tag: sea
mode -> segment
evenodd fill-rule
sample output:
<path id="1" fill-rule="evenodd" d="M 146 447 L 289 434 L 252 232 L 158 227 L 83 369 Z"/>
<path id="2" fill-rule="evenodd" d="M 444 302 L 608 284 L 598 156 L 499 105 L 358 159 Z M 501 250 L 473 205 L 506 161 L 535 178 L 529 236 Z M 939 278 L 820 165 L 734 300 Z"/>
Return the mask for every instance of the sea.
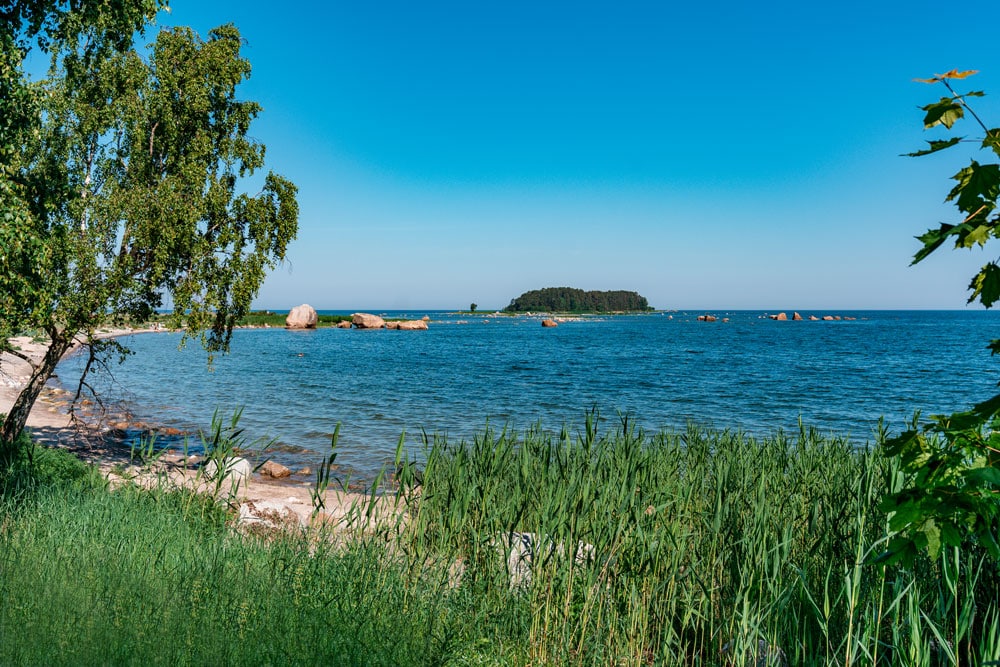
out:
<path id="1" fill-rule="evenodd" d="M 925 416 L 962 410 L 999 392 L 1000 365 L 987 348 L 989 340 L 1000 337 L 1000 315 L 990 311 L 800 311 L 804 321 L 774 321 L 766 311 L 709 311 L 718 321 L 699 321 L 700 310 L 563 319 L 554 329 L 540 326 L 542 317 L 435 311 L 377 312 L 385 317 L 430 318 L 428 331 L 318 329 L 314 330 L 240 329 L 233 332 L 230 354 L 216 356 L 210 365 L 196 339 L 180 349 L 179 333 L 144 333 L 119 339 L 132 353 L 122 362 L 96 371 L 90 382 L 107 401 L 129 411 L 133 420 L 190 433 L 188 446 L 197 452 L 199 431 L 207 430 L 215 413 L 227 421 L 241 409 L 240 425 L 250 440 L 272 440 L 271 457 L 290 466 L 312 466 L 330 453 L 332 435 L 339 424 L 337 463 L 360 478 L 370 477 L 392 460 L 401 438 L 408 453 L 419 458 L 424 438 L 471 439 L 488 428 L 581 432 L 588 412 L 599 414 L 603 429 L 613 429 L 626 416 L 645 431 L 684 430 L 689 423 L 762 435 L 805 427 L 848 438 L 862 446 L 872 442 L 881 419 L 890 434 L 905 430 L 918 410 Z M 59 382 L 73 391 L 86 357 L 75 354 L 57 368 Z M 809 321 L 825 315 L 842 317 L 839 321 Z M 159 442 L 179 446 L 180 435 Z"/>

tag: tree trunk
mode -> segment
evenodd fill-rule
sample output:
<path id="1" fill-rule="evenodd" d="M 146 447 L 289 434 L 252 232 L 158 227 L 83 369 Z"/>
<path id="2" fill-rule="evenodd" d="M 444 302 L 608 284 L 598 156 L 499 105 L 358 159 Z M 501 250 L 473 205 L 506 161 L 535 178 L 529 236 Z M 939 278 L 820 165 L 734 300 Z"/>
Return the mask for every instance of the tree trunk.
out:
<path id="1" fill-rule="evenodd" d="M 70 348 L 72 344 L 72 337 L 67 337 L 63 332 L 54 336 L 46 353 L 40 364 L 35 368 L 28 383 L 22 390 L 16 399 L 0 430 L 0 442 L 12 443 L 23 430 L 33 405 L 62 357 Z"/>

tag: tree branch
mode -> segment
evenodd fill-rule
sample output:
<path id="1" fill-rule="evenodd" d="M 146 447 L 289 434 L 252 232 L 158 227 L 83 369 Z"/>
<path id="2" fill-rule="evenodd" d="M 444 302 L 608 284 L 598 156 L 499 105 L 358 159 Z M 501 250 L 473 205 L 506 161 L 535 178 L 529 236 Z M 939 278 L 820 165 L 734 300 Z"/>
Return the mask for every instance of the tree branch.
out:
<path id="1" fill-rule="evenodd" d="M 153 156 L 153 150 L 154 138 L 155 132 L 159 124 L 159 121 L 156 121 L 153 125 L 150 132 L 149 141 L 149 154 L 151 159 Z"/>

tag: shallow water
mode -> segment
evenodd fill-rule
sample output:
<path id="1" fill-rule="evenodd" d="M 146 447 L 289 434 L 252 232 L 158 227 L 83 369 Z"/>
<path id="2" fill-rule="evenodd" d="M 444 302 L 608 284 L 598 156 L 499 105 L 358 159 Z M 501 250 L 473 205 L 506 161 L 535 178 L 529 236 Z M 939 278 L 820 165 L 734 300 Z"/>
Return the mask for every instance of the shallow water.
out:
<path id="1" fill-rule="evenodd" d="M 216 408 L 227 415 L 244 406 L 242 424 L 252 436 L 276 437 L 287 448 L 274 456 L 292 463 L 314 462 L 327 453 L 335 424 L 341 423 L 338 461 L 368 476 L 391 457 L 404 430 L 409 448 L 417 448 L 422 430 L 466 439 L 490 423 L 523 429 L 540 421 L 546 429 L 581 428 L 587 410 L 596 406 L 606 420 L 616 420 L 619 412 L 631 414 L 646 428 L 683 428 L 689 420 L 708 426 L 764 433 L 798 428 L 798 419 L 822 432 L 848 435 L 861 444 L 870 438 L 881 415 L 892 432 L 900 430 L 918 408 L 928 414 L 962 409 L 995 393 L 999 367 L 984 346 L 1000 333 L 998 314 L 979 311 L 915 311 L 839 312 L 833 314 L 857 317 L 855 322 L 774 322 L 759 312 L 713 313 L 731 322 L 697 322 L 697 312 L 587 318 L 542 329 L 538 318 L 474 316 L 434 313 L 428 331 L 255 329 L 234 331 L 231 355 L 217 357 L 211 370 L 197 341 L 178 351 L 179 334 L 142 334 L 121 339 L 135 354 L 114 371 L 114 379 L 96 378 L 103 391 L 127 401 L 136 419 L 194 430 L 207 427 Z M 58 372 L 67 384 L 79 373 L 82 358 L 64 360 Z"/>

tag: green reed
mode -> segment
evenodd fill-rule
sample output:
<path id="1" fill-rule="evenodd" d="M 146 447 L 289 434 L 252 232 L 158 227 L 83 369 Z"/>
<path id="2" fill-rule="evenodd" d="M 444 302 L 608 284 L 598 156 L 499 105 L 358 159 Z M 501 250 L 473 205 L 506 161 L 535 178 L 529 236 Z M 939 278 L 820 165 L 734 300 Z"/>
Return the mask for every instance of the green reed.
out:
<path id="1" fill-rule="evenodd" d="M 537 427 L 521 435 L 490 428 L 466 444 L 426 438 L 423 486 L 411 488 L 410 521 L 403 539 L 416 557 L 440 558 L 444 553 L 464 564 L 461 584 L 482 597 L 505 596 L 522 600 L 530 612 L 527 659 L 554 664 L 721 664 L 782 655 L 791 664 L 978 664 L 996 647 L 997 567 L 973 548 L 951 553 L 939 563 L 920 562 L 916 572 L 867 564 L 883 544 L 886 518 L 877 508 L 881 495 L 896 478 L 896 466 L 875 448 L 857 448 L 846 440 L 808 430 L 759 438 L 732 431 L 711 432 L 693 426 L 681 433 L 646 434 L 625 417 L 617 427 L 601 432 L 593 414 L 579 433 L 550 434 Z M 512 585 L 508 535 L 530 532 L 541 544 L 532 563 L 530 584 Z M 586 545 L 587 558 L 577 558 L 581 545 Z"/>
<path id="2" fill-rule="evenodd" d="M 878 450 L 806 429 L 764 437 L 696 428 L 647 434 L 625 417 L 609 428 L 593 413 L 578 431 L 485 429 L 472 440 L 457 443 L 427 436 L 420 457 L 406 459 L 401 444 L 393 477 L 380 475 L 335 533 L 293 532 L 264 539 L 236 534 L 225 504 L 169 487 L 108 489 L 94 474 L 57 452 L 35 447 L 30 458 L 6 457 L 0 480 L 0 664 L 149 664 L 539 665 L 982 665 L 1000 655 L 1000 571 L 974 545 L 947 551 L 938 562 L 918 561 L 913 570 L 868 564 L 883 547 L 886 518 L 876 507 L 884 491 L 897 481 L 897 465 Z M 531 533 L 530 561 L 510 552 Z"/>

